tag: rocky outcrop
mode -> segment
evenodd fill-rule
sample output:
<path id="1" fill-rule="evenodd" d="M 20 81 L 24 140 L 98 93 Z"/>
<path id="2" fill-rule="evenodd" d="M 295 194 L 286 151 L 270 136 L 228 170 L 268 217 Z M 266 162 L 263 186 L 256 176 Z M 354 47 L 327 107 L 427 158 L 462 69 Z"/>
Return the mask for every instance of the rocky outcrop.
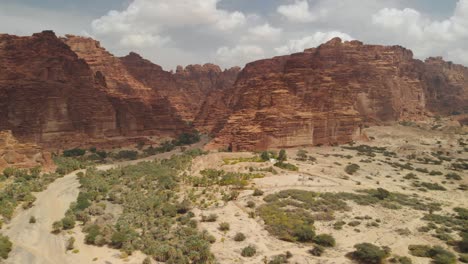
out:
<path id="1" fill-rule="evenodd" d="M 0 35 L 0 130 L 11 130 L 16 137 L 22 141 L 37 142 L 54 145 L 80 141 L 88 137 L 108 137 L 117 133 L 115 109 L 105 93 L 98 88 L 99 84 L 93 73 L 85 62 L 81 60 L 62 42 L 57 38 L 53 32 L 46 31 L 29 37 L 19 37 L 8 35 Z"/>
<path id="2" fill-rule="evenodd" d="M 49 171 L 54 167 L 51 155 L 49 152 L 46 152 L 41 148 L 35 144 L 29 143 L 24 144 L 20 143 L 15 139 L 10 131 L 0 131 L 0 173 L 4 169 L 9 167 L 22 168 L 32 168 L 38 166 L 42 167 L 44 171 Z"/>
<path id="3" fill-rule="evenodd" d="M 28 37 L 19 37 L 8 35 L 0 35 L 0 113 L 0 130 L 11 130 L 16 137 L 22 141 L 37 142 L 47 147 L 62 148 L 84 145 L 88 142 L 107 141 L 113 138 L 132 137 L 148 135 L 163 136 L 172 136 L 188 128 L 175 111 L 168 100 L 134 79 L 120 62 L 99 46 L 97 42 L 83 38 L 69 38 L 69 44 L 75 47 L 78 52 L 76 53 L 52 32 L 47 31 Z"/>
<path id="4" fill-rule="evenodd" d="M 345 143 L 359 135 L 359 127 L 403 120 L 418 120 L 429 116 L 468 113 L 468 68 L 444 61 L 440 58 L 430 58 L 424 62 L 414 59 L 411 51 L 399 46 L 365 45 L 359 41 L 343 42 L 339 39 L 334 39 L 323 45 L 300 53 L 252 62 L 241 71 L 237 68 L 224 70 L 213 64 L 181 66 L 174 72 L 170 72 L 134 53 L 121 58 L 114 57 L 93 39 L 68 35 L 59 39 L 50 30 L 27 37 L 0 35 L 0 130 L 10 130 L 19 141 L 36 142 L 45 147 L 63 148 L 88 145 L 107 145 L 139 141 L 142 136 L 173 136 L 194 127 L 215 137 L 209 148 L 229 148 L 235 151 Z"/>
<path id="5" fill-rule="evenodd" d="M 425 94 L 427 98 L 427 109 L 436 114 L 443 115 L 468 113 L 468 69 L 462 65 L 458 65 L 445 61 L 439 57 L 434 58 L 429 58 L 425 61 L 423 79 L 425 86 Z"/>
<path id="6" fill-rule="evenodd" d="M 89 38 L 68 35 L 61 40 L 68 45 L 76 54 L 88 64 L 96 76 L 100 76 L 103 83 L 103 87 L 116 110 L 116 121 L 120 134 L 124 136 L 161 135 L 169 136 L 180 133 L 189 128 L 182 119 L 178 111 L 164 95 L 155 89 L 149 87 L 139 80 L 135 78 L 120 59 L 115 57 L 100 46 L 99 42 Z"/>
<path id="7" fill-rule="evenodd" d="M 176 73 L 164 71 L 162 67 L 142 58 L 141 56 L 135 53 L 131 53 L 121 59 L 123 64 L 131 75 L 137 80 L 169 100 L 171 104 L 186 122 L 193 122 L 202 105 L 206 99 L 211 93 L 230 88 L 235 81 L 240 70 L 238 67 L 222 71 L 219 66 L 211 64 L 199 65 L 190 65 L 186 67 L 178 66 Z"/>
<path id="8" fill-rule="evenodd" d="M 339 39 L 334 39 L 319 47 L 299 53 L 250 63 L 244 68 L 229 95 L 225 94 L 220 96 L 225 105 L 217 103 L 208 106 L 201 112 L 211 113 L 221 111 L 216 115 L 222 117 L 211 125 L 212 131 L 216 136 L 209 148 L 230 148 L 234 151 L 341 143 L 350 142 L 359 131 L 359 127 L 368 124 L 378 124 L 392 121 L 421 119 L 434 113 L 445 112 L 467 106 L 467 68 L 429 59 L 426 63 L 414 59 L 411 51 L 399 46 L 387 46 L 367 45 L 357 41 L 343 42 Z M 214 114 L 200 115 L 199 123 L 206 123 Z M 451 106 L 442 106 L 447 102 L 456 102 Z"/>

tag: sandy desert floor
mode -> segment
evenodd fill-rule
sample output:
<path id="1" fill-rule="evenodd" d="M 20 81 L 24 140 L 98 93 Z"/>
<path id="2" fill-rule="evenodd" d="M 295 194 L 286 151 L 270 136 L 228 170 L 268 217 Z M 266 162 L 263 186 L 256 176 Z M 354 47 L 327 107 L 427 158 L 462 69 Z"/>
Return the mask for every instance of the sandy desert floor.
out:
<path id="1" fill-rule="evenodd" d="M 353 250 L 353 246 L 358 243 L 367 242 L 390 247 L 394 255 L 409 256 L 408 245 L 417 244 L 446 246 L 444 242 L 428 234 L 417 230 L 428 223 L 422 219 L 424 212 L 405 207 L 398 210 L 387 209 L 379 205 L 363 206 L 348 201 L 351 210 L 343 213 L 337 212 L 334 221 L 319 221 L 315 222 L 316 232 L 332 234 L 337 242 L 336 247 L 327 250 L 323 256 L 315 257 L 308 253 L 312 245 L 281 241 L 269 233 L 260 217 L 250 217 L 249 212 L 253 210 L 245 205 L 253 200 L 257 207 L 263 204 L 265 196 L 284 190 L 297 189 L 322 193 L 353 192 L 357 190 L 383 188 L 389 191 L 412 195 L 417 195 L 418 199 L 442 204 L 443 211 L 448 212 L 457 207 L 468 207 L 468 191 L 459 189 L 460 185 L 468 185 L 468 176 L 465 170 L 456 172 L 463 177 L 461 181 L 446 180 L 445 173 L 452 172 L 446 162 L 439 165 L 414 163 L 415 167 L 442 172 L 442 175 L 430 176 L 426 173 L 396 168 L 390 163 L 408 163 L 408 156 L 426 157 L 439 150 L 454 159 L 468 159 L 468 154 L 459 143 L 460 138 L 468 143 L 468 131 L 441 127 L 434 130 L 429 124 L 423 127 L 405 126 L 400 125 L 368 128 L 364 131 L 371 140 L 357 143 L 371 146 L 386 147 L 387 151 L 395 152 L 396 156 L 385 156 L 378 152 L 375 157 L 359 156 L 356 150 L 346 149 L 341 146 L 305 148 L 309 156 L 315 157 L 315 161 L 295 161 L 297 149 L 287 149 L 288 162 L 298 166 L 298 171 L 287 171 L 274 167 L 278 174 L 266 173 L 264 178 L 254 179 L 248 187 L 241 191 L 237 199 L 226 203 L 222 202 L 193 210 L 199 220 L 202 215 L 217 214 L 217 222 L 201 222 L 199 228 L 208 230 L 217 239 L 211 248 L 219 263 L 264 263 L 264 259 L 290 251 L 293 256 L 289 263 L 353 263 L 345 255 Z M 84 235 L 78 226 L 68 234 L 55 235 L 50 233 L 52 223 L 63 217 L 71 202 L 76 200 L 79 190 L 79 184 L 75 172 L 53 182 L 44 192 L 37 194 L 35 205 L 30 209 L 19 212 L 3 231 L 14 242 L 14 249 L 6 263 L 38 263 L 42 264 L 83 263 L 141 263 L 145 257 L 142 253 L 136 253 L 123 260 L 119 251 L 105 247 L 88 246 L 83 243 Z M 191 175 L 200 175 L 200 170 L 209 169 L 242 172 L 273 166 L 270 162 L 242 162 L 232 165 L 225 165 L 224 158 L 253 157 L 254 153 L 220 153 L 216 152 L 195 158 L 190 171 Z M 409 173 L 414 173 L 422 182 L 437 183 L 446 187 L 446 191 L 422 190 L 414 185 L 414 180 L 403 179 Z M 333 224 L 341 219 L 347 222 L 360 218 L 361 224 L 356 227 L 346 226 L 341 230 L 335 230 Z M 75 236 L 78 253 L 65 252 L 65 240 L 71 235 Z M 253 258 L 241 257 L 240 251 L 248 245 L 255 245 L 257 252 Z M 349 164 L 357 164 L 361 167 L 354 175 L 348 175 L 343 169 Z M 246 234 L 246 241 L 235 242 L 232 237 L 239 232 Z M 219 222 L 230 223 L 230 230 L 226 232 L 218 231 Z M 430 259 L 411 257 L 413 263 L 421 264 L 430 263 Z M 252 196 L 255 187 L 266 193 L 259 197 Z M 37 217 L 37 223 L 32 225 L 27 222 L 31 216 Z M 128 163 L 100 166 L 104 170 Z M 377 219 L 381 223 L 377 226 L 366 225 Z M 164 153 L 157 158 L 164 158 L 174 153 Z"/>

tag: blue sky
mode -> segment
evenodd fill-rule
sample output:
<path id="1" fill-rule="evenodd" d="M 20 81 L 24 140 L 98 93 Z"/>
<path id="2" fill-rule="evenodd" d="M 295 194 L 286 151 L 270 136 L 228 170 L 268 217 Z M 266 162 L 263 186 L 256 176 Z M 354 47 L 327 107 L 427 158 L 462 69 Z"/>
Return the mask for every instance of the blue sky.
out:
<path id="1" fill-rule="evenodd" d="M 50 28 L 60 35 L 69 34 L 85 35 L 97 39 L 111 52 L 119 56 L 135 51 L 167 69 L 173 69 L 178 65 L 213 62 L 225 67 L 237 65 L 241 66 L 252 60 L 295 52 L 321 44 L 334 36 L 338 36 L 345 40 L 356 39 L 369 43 L 390 45 L 397 44 L 412 49 L 416 57 L 422 59 L 431 56 L 442 56 L 448 60 L 468 65 L 468 0 L 262 0 L 79 0 L 0 0 L 0 33 L 27 35 Z"/>

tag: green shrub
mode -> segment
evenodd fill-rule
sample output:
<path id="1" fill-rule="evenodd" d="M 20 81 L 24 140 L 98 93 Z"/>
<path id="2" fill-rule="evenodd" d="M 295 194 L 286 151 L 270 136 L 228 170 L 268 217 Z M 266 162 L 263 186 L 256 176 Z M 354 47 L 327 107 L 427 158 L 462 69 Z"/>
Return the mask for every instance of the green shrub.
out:
<path id="1" fill-rule="evenodd" d="M 308 251 L 311 255 L 319 257 L 325 252 L 325 248 L 323 246 L 317 245 L 316 246 Z"/>
<path id="2" fill-rule="evenodd" d="M 67 241 L 66 245 L 66 249 L 67 251 L 75 249 L 74 248 L 75 239 L 74 237 L 70 237 Z"/>
<path id="3" fill-rule="evenodd" d="M 66 157 L 77 157 L 85 155 L 86 151 L 87 150 L 76 148 L 72 149 L 66 150 L 63 151 L 63 156 Z"/>
<path id="4" fill-rule="evenodd" d="M 432 258 L 434 264 L 455 264 L 456 262 L 456 256 L 452 253 L 439 246 L 429 247 L 431 246 L 423 245 L 411 245 L 409 246 L 410 254 L 414 256 L 421 257 Z"/>
<path id="5" fill-rule="evenodd" d="M 418 257 L 431 257 L 431 252 L 430 254 L 431 248 L 432 247 L 425 245 L 410 245 L 408 248 L 410 252 L 411 255 Z"/>
<path id="6" fill-rule="evenodd" d="M 71 217 L 65 217 L 60 221 L 62 222 L 62 226 L 64 230 L 69 230 L 74 228 L 75 226 L 75 219 L 74 219 Z"/>
<path id="7" fill-rule="evenodd" d="M 314 229 L 309 225 L 304 225 L 297 228 L 294 233 L 295 236 L 299 242 L 310 242 L 314 241 L 315 233 Z"/>
<path id="8" fill-rule="evenodd" d="M 256 253 L 256 247 L 252 245 L 250 245 L 242 249 L 241 256 L 246 257 L 253 257 Z"/>
<path id="9" fill-rule="evenodd" d="M 248 201 L 246 205 L 248 208 L 255 208 L 256 205 L 255 202 L 251 201 Z"/>
<path id="10" fill-rule="evenodd" d="M 436 171 L 432 170 L 429 174 L 429 175 L 434 176 L 438 176 L 443 175 L 443 173 L 439 171 Z"/>
<path id="11" fill-rule="evenodd" d="M 388 261 L 391 263 L 402 264 L 412 264 L 412 260 L 408 257 L 394 256 L 396 257 L 394 257 Z"/>
<path id="12" fill-rule="evenodd" d="M 253 196 L 261 196 L 265 193 L 263 191 L 259 189 L 255 189 L 253 193 Z"/>
<path id="13" fill-rule="evenodd" d="M 240 233 L 237 233 L 234 237 L 234 241 L 239 242 L 243 241 L 247 238 L 246 237 L 243 233 L 238 232 Z"/>
<path id="14" fill-rule="evenodd" d="M 279 167 L 279 168 L 291 171 L 298 171 L 299 169 L 298 167 L 292 164 L 283 162 L 278 162 L 274 164 L 274 166 Z"/>
<path id="15" fill-rule="evenodd" d="M 52 233 L 56 234 L 61 232 L 61 231 L 63 227 L 62 221 L 55 221 L 52 225 Z"/>
<path id="16" fill-rule="evenodd" d="M 350 164 L 345 167 L 345 172 L 350 175 L 352 175 L 357 172 L 360 168 L 360 166 L 356 164 Z"/>
<path id="17" fill-rule="evenodd" d="M 177 140 L 173 141 L 173 144 L 177 146 L 190 145 L 196 143 L 200 141 L 200 135 L 198 131 L 194 131 L 190 133 L 183 133 L 178 136 Z"/>
<path id="18" fill-rule="evenodd" d="M 9 238 L 0 234 L 0 258 L 7 259 L 10 252 L 11 252 L 13 244 L 12 243 L 9 239 Z"/>
<path id="19" fill-rule="evenodd" d="M 336 244 L 336 242 L 333 236 L 329 234 L 319 234 L 321 235 L 317 235 L 313 240 L 313 242 L 321 246 L 328 247 L 334 247 Z"/>
<path id="20" fill-rule="evenodd" d="M 388 250 L 383 249 L 379 247 L 369 243 L 362 243 L 354 246 L 355 250 L 352 254 L 353 259 L 354 259 L 360 263 L 367 264 L 380 264 L 387 258 L 389 254 Z"/>
<path id="21" fill-rule="evenodd" d="M 459 261 L 463 263 L 468 263 L 468 254 L 460 254 L 459 257 Z"/>
<path id="22" fill-rule="evenodd" d="M 285 150 L 283 149 L 281 149 L 278 156 L 278 160 L 281 164 L 282 163 L 287 160 L 287 155 Z"/>
<path id="23" fill-rule="evenodd" d="M 203 215 L 201 217 L 201 221 L 204 222 L 216 222 L 216 221 L 218 217 L 216 214 L 211 214 L 207 216 Z"/>
<path id="24" fill-rule="evenodd" d="M 221 231 L 226 231 L 230 230 L 230 224 L 226 222 L 221 222 L 219 225 L 218 229 Z"/>
<path id="25" fill-rule="evenodd" d="M 461 240 L 458 244 L 458 246 L 461 252 L 466 253 L 468 253 L 468 233 L 464 232 L 461 235 L 462 239 Z"/>
<path id="26" fill-rule="evenodd" d="M 115 156 L 116 159 L 121 160 L 136 160 L 138 157 L 138 153 L 137 151 L 125 150 L 121 150 L 123 151 L 119 151 Z"/>
<path id="27" fill-rule="evenodd" d="M 447 173 L 449 174 L 445 174 L 447 175 L 445 176 L 447 180 L 455 180 L 459 181 L 463 179 L 462 178 L 459 174 L 453 173 Z"/>

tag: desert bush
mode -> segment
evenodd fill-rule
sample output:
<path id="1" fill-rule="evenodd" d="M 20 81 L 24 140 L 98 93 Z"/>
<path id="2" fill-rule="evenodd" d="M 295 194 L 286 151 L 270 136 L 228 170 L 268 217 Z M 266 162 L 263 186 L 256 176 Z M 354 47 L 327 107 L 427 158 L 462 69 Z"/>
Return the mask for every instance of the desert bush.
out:
<path id="1" fill-rule="evenodd" d="M 67 241 L 66 245 L 66 249 L 67 251 L 75 249 L 74 248 L 75 239 L 74 237 L 70 237 Z"/>
<path id="2" fill-rule="evenodd" d="M 391 258 L 389 261 L 389 263 L 404 264 L 412 264 L 412 260 L 408 257 L 394 256 L 396 257 Z"/>
<path id="3" fill-rule="evenodd" d="M 287 160 L 287 155 L 285 150 L 283 149 L 281 149 L 278 156 L 278 161 L 281 163 Z"/>
<path id="4" fill-rule="evenodd" d="M 336 242 L 333 236 L 329 234 L 319 234 L 321 235 L 317 235 L 313 240 L 313 242 L 321 246 L 326 247 L 334 247 L 336 244 Z"/>
<path id="5" fill-rule="evenodd" d="M 200 141 L 200 135 L 198 131 L 194 131 L 189 133 L 184 133 L 180 134 L 176 140 L 172 142 L 174 143 L 173 144 L 177 146 L 190 145 L 196 143 Z"/>
<path id="6" fill-rule="evenodd" d="M 253 257 L 256 253 L 256 247 L 252 245 L 250 245 L 242 249 L 241 254 L 241 256 L 246 257 Z"/>
<path id="7" fill-rule="evenodd" d="M 56 234 L 60 233 L 63 227 L 62 221 L 55 221 L 52 225 L 52 233 Z"/>
<path id="8" fill-rule="evenodd" d="M 418 257 L 430 257 L 431 255 L 430 250 L 431 252 L 431 247 L 426 245 L 410 245 L 408 248 L 410 252 L 411 255 Z"/>
<path id="9" fill-rule="evenodd" d="M 294 230 L 294 235 L 297 239 L 297 241 L 302 242 L 310 242 L 314 241 L 315 236 L 315 232 L 312 226 L 310 225 L 304 225 L 297 227 L 295 231 Z"/>
<path id="10" fill-rule="evenodd" d="M 445 175 L 446 179 L 449 180 L 455 180 L 459 181 L 463 179 L 462 178 L 459 174 L 455 173 L 449 173 Z"/>
<path id="11" fill-rule="evenodd" d="M 342 221 L 339 221 L 335 222 L 333 226 L 335 230 L 340 230 L 342 229 L 345 224 L 346 226 L 346 222 Z"/>
<path id="12" fill-rule="evenodd" d="M 9 239 L 9 238 L 0 234 L 0 258 L 7 259 L 10 252 L 11 252 L 13 244 L 12 243 Z"/>
<path id="13" fill-rule="evenodd" d="M 346 166 L 345 169 L 344 169 L 347 174 L 352 175 L 357 172 L 360 168 L 360 166 L 356 164 L 350 164 Z"/>
<path id="14" fill-rule="evenodd" d="M 125 150 L 121 150 L 123 151 L 119 151 L 115 156 L 115 159 L 120 160 L 136 160 L 138 157 L 138 153 L 137 151 Z"/>
<path id="15" fill-rule="evenodd" d="M 240 232 L 238 233 L 234 236 L 234 241 L 239 242 L 243 241 L 247 238 L 246 237 L 243 233 Z"/>
<path id="16" fill-rule="evenodd" d="M 64 150 L 63 152 L 63 156 L 66 157 L 77 157 L 85 155 L 86 151 L 86 150 L 78 148 L 73 148 L 75 149 Z"/>
<path id="17" fill-rule="evenodd" d="M 387 251 L 389 250 L 384 249 L 369 243 L 363 243 L 353 246 L 356 250 L 351 254 L 352 258 L 359 262 L 359 263 L 368 264 L 380 264 L 388 257 L 390 252 Z"/>
<path id="18" fill-rule="evenodd" d="M 413 173 L 409 173 L 403 177 L 404 179 L 411 180 L 416 180 L 420 179 L 416 176 L 417 175 Z"/>
<path id="19" fill-rule="evenodd" d="M 461 254 L 460 253 L 459 258 L 458 260 L 463 263 L 468 263 L 468 254 Z"/>
<path id="20" fill-rule="evenodd" d="M 230 230 L 230 224 L 226 222 L 221 222 L 219 225 L 218 229 L 221 231 L 226 231 Z"/>
<path id="21" fill-rule="evenodd" d="M 429 190 L 444 191 L 448 190 L 443 186 L 436 183 L 423 182 L 421 183 L 414 183 L 412 184 L 416 187 L 423 187 Z"/>
<path id="22" fill-rule="evenodd" d="M 253 196 L 261 196 L 265 193 L 263 191 L 259 189 L 255 189 L 253 193 Z"/>
<path id="23" fill-rule="evenodd" d="M 297 158 L 296 159 L 300 161 L 306 161 L 308 156 L 307 157 L 308 152 L 305 150 L 301 149 L 297 151 L 296 156 Z"/>
<path id="24" fill-rule="evenodd" d="M 37 221 L 37 219 L 33 216 L 31 216 L 29 220 L 29 223 L 32 224 L 36 223 Z"/>
<path id="25" fill-rule="evenodd" d="M 438 176 L 443 175 L 443 173 L 439 171 L 436 171 L 432 170 L 429 174 L 429 175 L 434 176 Z"/>
<path id="26" fill-rule="evenodd" d="M 65 217 L 61 220 L 62 224 L 62 228 L 65 230 L 73 229 L 75 226 L 75 219 L 71 217 Z"/>
<path id="27" fill-rule="evenodd" d="M 325 247 L 318 245 L 316 245 L 316 246 L 308 251 L 311 255 L 319 257 L 322 256 L 322 255 L 325 251 Z"/>
<path id="28" fill-rule="evenodd" d="M 246 205 L 248 208 L 254 208 L 256 206 L 255 202 L 251 201 L 248 201 Z"/>
<path id="29" fill-rule="evenodd" d="M 299 169 L 298 167 L 292 164 L 283 162 L 278 162 L 274 164 L 274 166 L 279 167 L 279 168 L 291 171 L 298 171 Z"/>
<path id="30" fill-rule="evenodd" d="M 203 215 L 201 217 L 201 221 L 204 222 L 216 222 L 216 221 L 218 217 L 216 214 L 211 214 L 207 216 Z"/>
<path id="31" fill-rule="evenodd" d="M 423 245 L 410 245 L 409 247 L 410 253 L 411 255 L 419 257 L 432 258 L 434 264 L 452 264 L 456 263 L 456 256 L 452 253 L 439 246 L 429 247 L 431 246 Z"/>

